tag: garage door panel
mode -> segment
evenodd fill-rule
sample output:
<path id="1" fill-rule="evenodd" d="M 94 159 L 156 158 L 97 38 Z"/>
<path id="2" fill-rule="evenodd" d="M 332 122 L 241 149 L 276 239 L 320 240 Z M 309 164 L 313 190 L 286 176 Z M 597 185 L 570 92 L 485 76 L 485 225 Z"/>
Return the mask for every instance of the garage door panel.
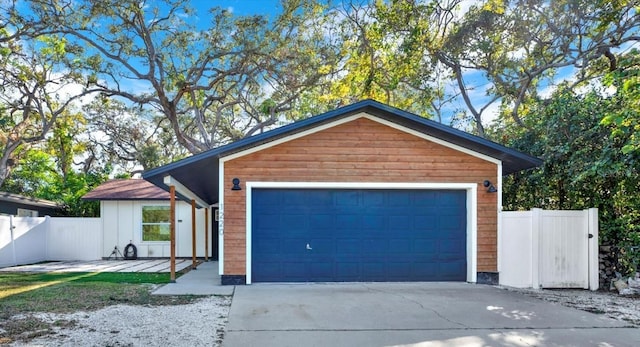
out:
<path id="1" fill-rule="evenodd" d="M 272 278 L 276 276 L 282 276 L 283 273 L 285 273 L 285 264 L 279 260 L 277 261 L 267 261 L 265 260 L 258 264 L 253 265 L 253 270 L 256 274 L 260 274 L 256 278 L 257 281 L 260 281 L 260 278 Z"/>
<path id="2" fill-rule="evenodd" d="M 466 243 L 461 240 L 443 240 L 439 241 L 439 252 L 445 254 L 452 254 L 456 255 L 465 250 L 466 244 Z"/>
<path id="3" fill-rule="evenodd" d="M 332 281 L 334 273 L 333 263 L 315 262 L 310 263 L 308 269 L 309 273 L 308 275 L 316 279 L 316 281 Z"/>
<path id="4" fill-rule="evenodd" d="M 413 221 L 411 216 L 396 212 L 388 217 L 388 221 L 390 230 L 405 230 L 413 226 Z"/>
<path id="5" fill-rule="evenodd" d="M 412 204 L 413 206 L 422 207 L 426 207 L 428 208 L 433 206 L 433 203 L 436 199 L 438 195 L 438 191 L 425 191 L 418 194 L 411 195 L 412 199 Z"/>
<path id="6" fill-rule="evenodd" d="M 449 274 L 443 280 L 458 281 L 463 281 L 467 278 L 464 274 L 466 270 L 466 262 L 456 261 L 451 262 L 439 262 L 439 272 L 445 274 Z"/>
<path id="7" fill-rule="evenodd" d="M 361 280 L 380 278 L 385 278 L 386 272 L 386 264 L 380 261 L 376 262 L 372 261 L 363 261 L 361 267 Z"/>
<path id="8" fill-rule="evenodd" d="M 277 214 L 263 214 L 252 220 L 254 221 L 253 222 L 253 227 L 255 228 L 262 229 L 275 228 L 279 228 L 280 222 L 280 216 Z"/>
<path id="9" fill-rule="evenodd" d="M 281 226 L 286 227 L 292 229 L 290 230 L 302 229 L 306 228 L 308 224 L 308 217 L 307 219 L 308 214 L 303 214 L 296 212 L 297 213 L 281 214 L 279 222 Z"/>
<path id="10" fill-rule="evenodd" d="M 351 254 L 360 253 L 361 249 L 361 241 L 356 239 L 336 239 L 336 257 L 338 257 L 342 254 Z"/>
<path id="11" fill-rule="evenodd" d="M 334 229 L 335 223 L 334 215 L 330 214 L 324 214 L 314 213 L 307 216 L 311 228 L 315 230 L 323 230 L 330 233 Z"/>
<path id="12" fill-rule="evenodd" d="M 422 263 L 437 264 L 440 260 L 440 256 L 438 253 L 434 252 L 431 252 L 427 253 L 415 253 L 412 258 L 415 263 L 417 263 L 424 264 Z"/>
<path id="13" fill-rule="evenodd" d="M 289 255 L 293 255 L 299 258 L 307 255 L 308 250 L 306 249 L 307 239 L 305 238 L 287 238 L 280 241 L 278 248 L 271 250 L 271 253 L 278 254 L 284 260 L 289 259 Z"/>
<path id="14" fill-rule="evenodd" d="M 281 247 L 279 245 L 282 240 L 277 239 L 263 238 L 260 243 L 253 244 L 255 253 L 264 254 L 263 259 L 269 260 L 276 254 L 280 253 L 276 251 Z"/>
<path id="15" fill-rule="evenodd" d="M 384 192 L 380 191 L 371 191 L 370 193 L 362 195 L 362 207 L 366 208 L 375 207 L 383 207 L 387 204 L 385 204 L 385 199 L 387 195 Z"/>
<path id="16" fill-rule="evenodd" d="M 361 226 L 363 230 L 366 230 L 372 233 L 380 233 L 386 230 L 386 226 L 387 224 L 385 216 L 381 215 L 379 211 L 370 212 L 366 211 L 361 218 Z"/>
<path id="17" fill-rule="evenodd" d="M 390 281 L 407 281 L 411 279 L 414 273 L 411 270 L 411 262 L 405 262 L 403 263 L 396 263 L 393 267 L 389 269 L 389 271 L 387 275 Z"/>
<path id="18" fill-rule="evenodd" d="M 282 262 L 282 272 L 279 274 L 271 273 L 268 275 L 265 274 L 263 277 L 261 273 L 260 276 L 261 276 L 268 280 L 270 278 L 278 276 L 281 276 L 287 279 L 287 281 L 296 282 L 305 281 L 305 279 L 308 275 L 307 267 L 307 263 L 299 262 Z M 260 277 L 258 277 L 256 281 L 260 281 Z M 256 271 L 257 275 L 259 273 Z"/>
<path id="19" fill-rule="evenodd" d="M 360 262 L 336 262 L 335 267 L 336 272 L 335 273 L 335 281 L 361 281 L 360 272 Z"/>
<path id="20" fill-rule="evenodd" d="M 338 230 L 348 230 L 360 228 L 362 217 L 361 215 L 340 213 L 338 212 L 335 217 L 335 228 Z"/>
<path id="21" fill-rule="evenodd" d="M 429 262 L 413 262 L 412 265 L 412 274 L 419 278 L 430 278 L 437 277 L 441 280 L 441 278 L 446 277 L 446 274 L 441 274 L 439 270 L 439 266 L 437 263 Z"/>
<path id="22" fill-rule="evenodd" d="M 412 248 L 413 240 L 407 239 L 395 239 L 395 238 L 389 240 L 389 252 L 395 254 L 397 254 L 410 253 L 410 252 Z M 394 233 L 393 236 L 397 236 Z"/>
<path id="23" fill-rule="evenodd" d="M 434 214 L 430 215 L 417 215 L 413 216 L 413 222 L 414 220 L 413 229 L 420 230 L 426 232 L 435 232 L 438 227 L 438 223 L 437 216 L 434 211 Z"/>
<path id="24" fill-rule="evenodd" d="M 413 240 L 413 247 L 414 253 L 437 253 L 439 249 L 438 247 L 437 238 L 422 238 Z"/>
<path id="25" fill-rule="evenodd" d="M 343 190 L 334 192 L 334 200 L 336 206 L 351 206 L 355 207 L 359 205 L 359 195 L 357 191 Z"/>
<path id="26" fill-rule="evenodd" d="M 397 190 L 255 189 L 252 193 L 252 277 L 255 282 L 302 281 L 411 281 L 466 280 L 466 191 Z M 299 204 L 294 208 L 270 206 L 274 202 Z"/>

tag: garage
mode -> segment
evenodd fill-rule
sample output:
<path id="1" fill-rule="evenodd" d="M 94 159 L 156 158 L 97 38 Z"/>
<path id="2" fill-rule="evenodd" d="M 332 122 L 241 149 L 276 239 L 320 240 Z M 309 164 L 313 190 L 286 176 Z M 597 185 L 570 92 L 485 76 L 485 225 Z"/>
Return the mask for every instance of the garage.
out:
<path id="1" fill-rule="evenodd" d="M 331 282 L 374 281 L 465 281 L 467 277 L 467 260 L 466 247 L 467 231 L 466 190 L 366 189 L 253 189 L 252 194 L 252 282 Z"/>
<path id="2" fill-rule="evenodd" d="M 219 271 L 222 284 L 241 285 L 259 282 L 445 281 L 461 281 L 496 284 L 499 280 L 500 212 L 503 176 L 536 167 L 542 163 L 539 159 L 422 117 L 370 100 L 365 100 L 242 139 L 147 172 L 143 177 L 158 186 L 173 185 L 178 198 L 187 199 L 196 196 L 206 203 L 217 204 Z"/>

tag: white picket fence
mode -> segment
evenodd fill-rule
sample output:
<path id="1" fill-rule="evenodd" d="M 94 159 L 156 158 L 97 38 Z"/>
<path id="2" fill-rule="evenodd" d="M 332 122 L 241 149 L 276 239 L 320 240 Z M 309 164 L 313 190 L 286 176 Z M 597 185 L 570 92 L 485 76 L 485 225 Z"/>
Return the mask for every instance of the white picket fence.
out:
<path id="1" fill-rule="evenodd" d="M 580 288 L 597 290 L 599 285 L 598 242 L 598 209 L 591 209 L 580 211 L 556 211 L 536 209 L 530 211 L 514 212 L 501 212 L 502 230 L 499 241 L 499 260 L 500 284 L 515 287 L 550 288 Z"/>
<path id="2" fill-rule="evenodd" d="M 101 259 L 102 241 L 102 226 L 100 218 L 23 217 L 5 216 L 0 216 L 0 267 L 34 263 L 42 261 L 69 260 L 94 260 Z"/>

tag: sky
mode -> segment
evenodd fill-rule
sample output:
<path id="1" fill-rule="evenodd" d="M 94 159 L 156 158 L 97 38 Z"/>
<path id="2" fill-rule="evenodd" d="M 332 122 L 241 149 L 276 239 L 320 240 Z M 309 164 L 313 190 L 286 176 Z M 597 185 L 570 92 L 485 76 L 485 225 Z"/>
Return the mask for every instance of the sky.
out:
<path id="1" fill-rule="evenodd" d="M 264 15 L 272 18 L 276 17 L 281 10 L 280 0 L 190 0 L 191 6 L 195 8 L 198 16 L 197 21 L 205 25 L 209 24 L 210 17 L 206 11 L 212 7 L 220 7 L 236 15 Z M 469 93 L 472 99 L 472 102 L 478 109 L 484 106 L 489 99 L 486 94 L 486 91 L 491 85 L 480 72 L 474 71 L 465 74 L 465 83 L 471 89 Z M 442 123 L 450 124 L 450 118 L 452 113 L 457 109 L 467 109 L 460 97 L 454 104 L 450 104 L 445 107 L 445 116 Z M 488 124 L 497 116 L 501 102 L 497 101 L 488 107 L 483 116 L 483 123 Z M 555 82 L 571 78 L 573 69 L 565 69 L 558 77 Z M 463 1 L 461 11 L 462 13 L 468 9 L 474 2 L 473 0 Z M 545 86 L 543 95 L 550 95 L 554 88 L 554 85 Z M 342 0 L 334 0 L 330 3 L 336 4 Z M 148 86 L 139 86 L 143 89 Z"/>
<path id="2" fill-rule="evenodd" d="M 210 7 L 216 6 L 224 8 L 233 13 L 239 15 L 245 15 L 266 14 L 273 15 L 277 14 L 281 7 L 278 0 L 214 0 L 210 1 L 204 0 L 192 0 L 192 6 L 196 7 L 199 10 L 205 10 Z"/>

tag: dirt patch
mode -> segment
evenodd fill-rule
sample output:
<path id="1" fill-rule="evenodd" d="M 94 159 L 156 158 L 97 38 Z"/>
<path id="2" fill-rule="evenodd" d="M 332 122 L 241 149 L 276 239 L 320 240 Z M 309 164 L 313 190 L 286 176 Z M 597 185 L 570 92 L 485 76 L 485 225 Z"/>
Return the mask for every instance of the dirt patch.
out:
<path id="1" fill-rule="evenodd" d="M 0 342 L 12 346 L 20 346 L 27 342 L 31 345 L 58 346 L 77 346 L 81 345 L 102 346 L 137 346 L 172 345 L 177 346 L 187 344 L 191 346 L 220 346 L 224 335 L 231 299 L 227 296 L 211 296 L 200 298 L 191 303 L 170 306 L 132 305 L 119 304 L 102 308 L 95 311 L 80 311 L 73 313 L 38 313 L 16 318 L 28 319 L 33 325 L 31 330 L 21 335 L 13 335 L 17 340 Z"/>
<path id="2" fill-rule="evenodd" d="M 616 292 L 602 291 L 595 291 L 568 289 L 542 289 L 538 290 L 528 289 L 520 289 L 504 287 L 505 289 L 522 293 L 528 296 L 593 313 L 602 315 L 640 327 L 640 296 L 624 296 L 620 295 Z"/>

